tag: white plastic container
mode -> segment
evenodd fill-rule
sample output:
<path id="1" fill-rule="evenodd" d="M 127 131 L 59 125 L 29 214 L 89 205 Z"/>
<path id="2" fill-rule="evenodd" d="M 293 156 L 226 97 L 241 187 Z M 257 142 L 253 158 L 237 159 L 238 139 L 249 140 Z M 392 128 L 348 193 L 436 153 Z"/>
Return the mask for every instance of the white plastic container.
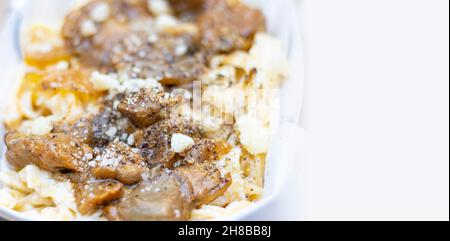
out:
<path id="1" fill-rule="evenodd" d="M 279 117 L 279 124 L 276 133 L 272 139 L 272 144 L 266 162 L 266 173 L 263 199 L 243 210 L 233 216 L 222 218 L 226 220 L 266 220 L 297 219 L 299 215 L 296 203 L 298 193 L 290 180 L 294 177 L 298 162 L 302 160 L 301 151 L 304 147 L 303 142 L 304 136 L 302 128 L 297 125 L 301 110 L 303 96 L 304 68 L 302 46 L 299 23 L 298 8 L 294 0 L 247 0 L 248 3 L 262 9 L 267 19 L 269 33 L 281 40 L 285 48 L 291 67 L 290 78 L 285 81 L 281 91 L 281 111 Z M 14 9 L 6 23 L 5 27 L 0 34 L 0 112 L 0 122 L 3 123 L 2 114 L 11 97 L 15 83 L 18 79 L 19 70 L 21 65 L 19 41 L 21 29 L 33 22 L 43 22 L 49 24 L 54 24 L 56 19 L 61 19 L 70 6 L 70 1 L 45 0 L 25 1 L 23 7 Z M 11 220 L 29 220 L 19 213 L 0 207 L 0 218 Z M 0 129 L 0 168 L 4 168 L 7 164 L 4 158 L 4 131 L 2 123 Z M 45 3 L 50 1 L 53 5 Z M 282 209 L 273 207 L 283 207 Z"/>

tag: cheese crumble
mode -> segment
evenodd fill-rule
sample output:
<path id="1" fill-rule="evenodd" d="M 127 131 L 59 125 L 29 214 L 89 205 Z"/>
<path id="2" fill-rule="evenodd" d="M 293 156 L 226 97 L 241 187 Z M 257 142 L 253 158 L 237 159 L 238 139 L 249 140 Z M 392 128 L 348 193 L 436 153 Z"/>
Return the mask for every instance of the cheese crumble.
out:
<path id="1" fill-rule="evenodd" d="M 194 140 L 190 137 L 182 134 L 175 134 L 173 135 L 172 136 L 171 143 L 171 147 L 173 151 L 177 153 L 181 153 L 186 150 L 190 148 L 195 144 Z"/>

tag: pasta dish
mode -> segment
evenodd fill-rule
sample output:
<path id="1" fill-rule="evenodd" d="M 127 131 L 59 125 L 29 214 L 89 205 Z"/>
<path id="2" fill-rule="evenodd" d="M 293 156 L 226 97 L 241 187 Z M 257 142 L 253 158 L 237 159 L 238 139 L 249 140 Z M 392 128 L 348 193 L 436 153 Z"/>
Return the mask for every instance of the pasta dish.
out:
<path id="1" fill-rule="evenodd" d="M 0 206 L 38 220 L 205 220 L 227 217 L 260 200 L 263 194 L 266 156 L 269 148 L 271 132 L 276 121 L 278 89 L 287 75 L 287 62 L 280 42 L 266 32 L 265 17 L 262 12 L 236 0 L 92 0 L 75 7 L 65 17 L 57 29 L 37 23 L 29 29 L 24 37 L 23 51 L 25 70 L 16 88 L 14 97 L 4 118 L 6 151 L 4 157 L 9 167 L 0 171 Z"/>

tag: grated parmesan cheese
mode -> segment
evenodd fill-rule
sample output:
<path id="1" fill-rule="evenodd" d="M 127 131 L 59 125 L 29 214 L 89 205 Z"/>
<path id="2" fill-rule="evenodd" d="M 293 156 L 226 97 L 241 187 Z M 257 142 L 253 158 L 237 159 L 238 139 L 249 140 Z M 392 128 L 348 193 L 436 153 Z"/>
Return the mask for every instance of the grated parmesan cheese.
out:
<path id="1" fill-rule="evenodd" d="M 117 75 L 112 74 L 108 75 L 102 74 L 98 72 L 93 72 L 91 76 L 90 80 L 96 90 L 101 91 L 106 91 L 122 93 L 133 93 L 138 91 L 141 89 L 163 89 L 162 85 L 154 79 L 129 79 L 131 78 L 121 79 L 116 76 Z"/>
<path id="2" fill-rule="evenodd" d="M 178 24 L 178 23 L 177 19 L 172 16 L 165 14 L 164 14 L 157 17 L 155 23 L 155 28 L 160 31 L 164 31 L 170 28 L 176 27 Z"/>
<path id="3" fill-rule="evenodd" d="M 260 154 L 268 152 L 270 141 L 270 130 L 268 127 L 264 126 L 261 120 L 255 118 L 248 115 L 245 115 L 238 119 L 237 124 L 238 131 L 240 132 L 240 141 L 248 152 L 254 155 Z"/>
<path id="4" fill-rule="evenodd" d="M 134 134 L 131 134 L 127 139 L 127 144 L 130 146 L 134 145 L 135 141 L 135 137 Z"/>
<path id="5" fill-rule="evenodd" d="M 32 122 L 31 127 L 31 133 L 34 135 L 43 135 L 47 134 L 51 132 L 53 128 L 53 125 L 51 121 L 47 118 L 43 117 L 39 117 Z"/>
<path id="6" fill-rule="evenodd" d="M 100 2 L 92 9 L 90 13 L 90 17 L 96 22 L 101 23 L 105 21 L 109 18 L 110 14 L 110 6 L 105 2 Z"/>
<path id="7" fill-rule="evenodd" d="M 96 71 L 92 73 L 90 81 L 94 85 L 94 89 L 95 89 L 99 91 L 104 91 L 116 88 L 118 87 L 118 81 L 108 75 L 104 75 Z"/>
<path id="8" fill-rule="evenodd" d="M 194 140 L 190 137 L 182 134 L 173 134 L 172 136 L 171 143 L 171 147 L 173 151 L 177 153 L 181 153 L 186 150 L 193 146 L 195 144 Z"/>
<path id="9" fill-rule="evenodd" d="M 156 15 L 169 14 L 171 13 L 171 9 L 169 5 L 166 0 L 148 0 L 147 2 L 147 6 L 150 12 L 151 12 Z"/>
<path id="10" fill-rule="evenodd" d="M 81 25 L 81 32 L 84 37 L 89 37 L 95 35 L 97 32 L 98 31 L 96 26 L 94 22 L 93 21 L 89 19 L 90 20 L 84 20 Z"/>
<path id="11" fill-rule="evenodd" d="M 116 136 L 117 132 L 118 131 L 116 127 L 112 126 L 114 127 L 111 127 L 107 130 L 105 134 L 110 137 L 112 138 Z"/>

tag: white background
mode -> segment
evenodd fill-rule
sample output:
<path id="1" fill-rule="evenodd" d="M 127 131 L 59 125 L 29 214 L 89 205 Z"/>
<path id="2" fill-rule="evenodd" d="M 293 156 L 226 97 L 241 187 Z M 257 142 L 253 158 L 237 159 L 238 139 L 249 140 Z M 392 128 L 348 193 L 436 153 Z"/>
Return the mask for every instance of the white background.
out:
<path id="1" fill-rule="evenodd" d="M 308 131 L 308 160 L 301 160 L 300 181 L 301 196 L 299 205 L 302 219 L 334 219 L 345 220 L 388 219 L 401 220 L 415 219 L 428 220 L 441 219 L 448 220 L 449 212 L 449 1 L 445 0 L 302 0 L 302 5 L 307 71 L 306 101 L 301 121 Z"/>

